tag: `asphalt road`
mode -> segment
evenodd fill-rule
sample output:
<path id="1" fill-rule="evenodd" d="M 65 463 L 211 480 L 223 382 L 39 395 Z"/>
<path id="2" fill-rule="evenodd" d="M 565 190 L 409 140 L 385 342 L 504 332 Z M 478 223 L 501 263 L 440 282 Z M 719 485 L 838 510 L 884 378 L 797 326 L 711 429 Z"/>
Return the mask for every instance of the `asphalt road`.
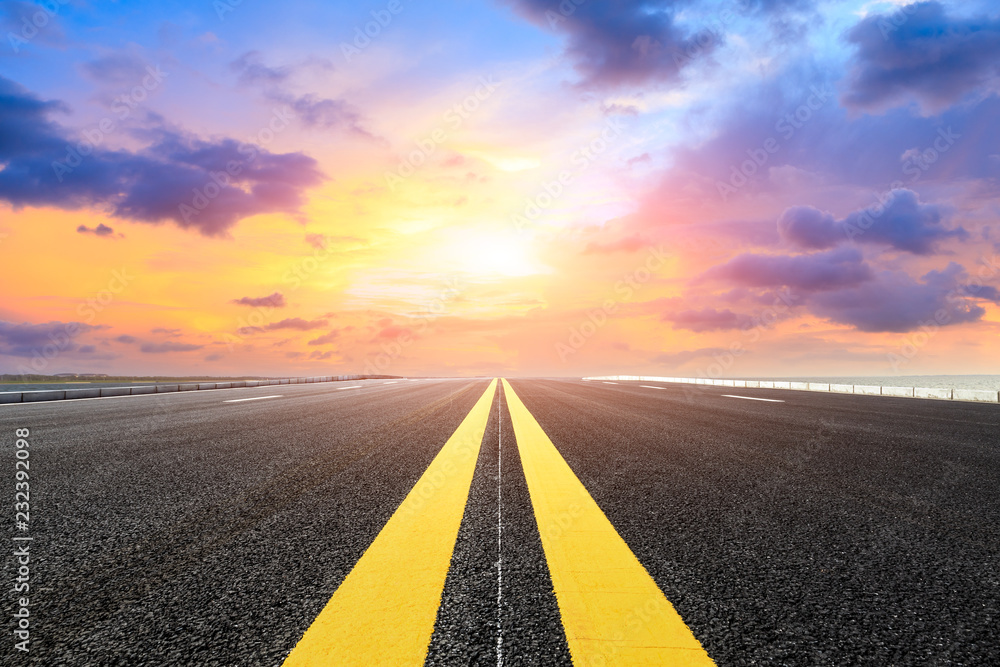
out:
<path id="1" fill-rule="evenodd" d="M 997 665 L 1000 660 L 1000 411 L 991 405 L 755 389 L 560 380 L 512 380 L 513 389 L 710 656 L 720 665 Z M 371 381 L 226 390 L 0 407 L 0 449 L 10 496 L 15 474 L 15 428 L 30 428 L 31 518 L 28 534 L 15 531 L 12 506 L 6 537 L 31 535 L 31 653 L 0 645 L 0 664 L 77 665 L 280 665 L 489 385 L 486 379 Z M 498 665 L 542 665 L 572 664 L 504 397 L 499 389 L 491 409 L 428 651 L 428 665 Z M 5 612 L 12 630 L 17 598 L 6 583 Z M 13 583 L 17 564 L 8 554 L 3 576 Z"/>

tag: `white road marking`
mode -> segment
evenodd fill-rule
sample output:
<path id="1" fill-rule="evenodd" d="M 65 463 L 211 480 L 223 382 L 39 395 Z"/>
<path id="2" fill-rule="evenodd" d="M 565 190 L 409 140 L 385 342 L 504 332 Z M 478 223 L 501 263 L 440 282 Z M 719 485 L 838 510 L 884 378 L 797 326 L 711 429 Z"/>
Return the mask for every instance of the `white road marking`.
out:
<path id="1" fill-rule="evenodd" d="M 609 384 L 616 385 L 619 383 L 615 382 L 603 381 L 604 384 Z"/>
<path id="2" fill-rule="evenodd" d="M 381 384 L 386 385 L 390 385 L 395 384 L 398 382 L 396 381 L 392 381 L 388 382 L 384 382 Z"/>
<path id="3" fill-rule="evenodd" d="M 646 385 L 640 385 L 640 387 L 664 390 L 667 389 L 664 387 Z"/>
<path id="4" fill-rule="evenodd" d="M 256 397 L 239 399 L 235 399 L 223 401 L 225 403 L 234 403 L 250 401 L 264 400 L 269 399 L 282 397 L 282 395 L 271 395 L 273 396 Z"/>
<path id="5" fill-rule="evenodd" d="M 361 385 L 355 385 L 357 386 L 342 387 L 334 389 L 337 391 L 360 388 L 364 387 Z"/>
<path id="6" fill-rule="evenodd" d="M 783 400 L 752 397 L 733 395 L 722 395 L 723 397 L 727 397 L 747 400 L 751 400 L 769 402 L 786 402 Z"/>
<path id="7" fill-rule="evenodd" d="M 498 610 L 497 615 L 497 667 L 503 667 L 503 655 L 502 651 L 503 643 L 502 616 L 502 409 L 502 397 L 498 401 L 498 531 L 498 550 L 497 573 L 498 580 L 497 599 Z"/>

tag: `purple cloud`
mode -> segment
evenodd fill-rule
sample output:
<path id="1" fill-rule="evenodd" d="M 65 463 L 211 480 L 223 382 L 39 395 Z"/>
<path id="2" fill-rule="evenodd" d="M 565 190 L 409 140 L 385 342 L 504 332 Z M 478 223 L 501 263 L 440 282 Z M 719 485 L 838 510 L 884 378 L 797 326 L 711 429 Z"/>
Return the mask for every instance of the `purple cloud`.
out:
<path id="1" fill-rule="evenodd" d="M 324 345 L 333 343 L 337 338 L 338 340 L 340 334 L 339 330 L 333 330 L 327 334 L 313 340 L 309 341 L 308 345 Z"/>
<path id="2" fill-rule="evenodd" d="M 922 2 L 906 6 L 891 14 L 877 14 L 865 18 L 848 33 L 848 41 L 857 47 L 850 84 L 844 96 L 845 104 L 856 109 L 881 110 L 914 98 L 931 109 L 940 109 L 959 100 L 966 94 L 991 83 L 1000 75 L 1000 18 L 985 17 L 961 18 L 946 15 L 944 8 L 939 2 Z"/>
<path id="3" fill-rule="evenodd" d="M 278 292 L 276 292 L 270 295 L 262 297 L 245 297 L 238 299 L 234 299 L 231 303 L 254 307 L 261 307 L 282 308 L 286 306 L 286 301 L 284 295 Z"/>
<path id="4" fill-rule="evenodd" d="M 181 329 L 177 328 L 170 329 L 159 327 L 151 329 L 151 333 L 163 335 L 171 337 L 178 337 L 181 333 Z"/>
<path id="5" fill-rule="evenodd" d="M 102 223 L 93 229 L 83 225 L 78 226 L 77 230 L 78 233 L 93 234 L 99 237 L 108 238 L 113 238 L 115 234 L 114 229 Z"/>
<path id="6" fill-rule="evenodd" d="M 261 53 L 257 51 L 247 51 L 230 64 L 230 69 L 239 75 L 239 82 L 244 85 L 277 85 L 285 82 L 292 73 L 289 67 L 270 67 L 261 63 Z"/>
<path id="7" fill-rule="evenodd" d="M 184 352 L 197 350 L 203 348 L 203 345 L 190 344 L 170 341 L 165 342 L 149 343 L 150 342 L 140 344 L 140 351 L 149 354 L 158 354 L 174 352 Z"/>
<path id="8" fill-rule="evenodd" d="M 920 203 L 916 193 L 905 189 L 893 190 L 884 206 L 872 207 L 853 212 L 840 221 L 835 220 L 832 215 L 809 206 L 798 206 L 787 209 L 777 221 L 779 233 L 787 241 L 803 249 L 827 249 L 848 241 L 859 243 L 883 244 L 918 255 L 928 255 L 936 251 L 938 242 L 951 238 L 968 239 L 969 233 L 962 227 L 950 229 L 941 224 L 950 216 L 950 209 L 945 205 Z"/>
<path id="9" fill-rule="evenodd" d="M 242 55 L 230 64 L 230 68 L 239 75 L 239 81 L 242 85 L 263 86 L 265 98 L 286 106 L 292 111 L 290 115 L 307 128 L 329 129 L 342 128 L 369 139 L 377 138 L 364 128 L 361 115 L 346 100 L 323 98 L 310 94 L 297 96 L 287 91 L 285 86 L 297 68 L 288 66 L 272 67 L 262 64 L 260 52 L 251 51 Z"/>
<path id="10" fill-rule="evenodd" d="M 675 3 L 667 0 L 617 0 L 613 2 L 544 0 L 508 0 L 518 12 L 533 22 L 568 36 L 566 52 L 583 78 L 582 84 L 587 87 L 611 87 L 676 81 L 684 67 L 699 55 L 710 53 L 718 45 L 719 37 L 707 31 L 697 34 L 689 34 L 674 23 Z"/>
<path id="11" fill-rule="evenodd" d="M 717 280 L 733 282 L 741 286 L 756 287 L 787 287 L 797 291 L 813 291 L 830 290 L 857 285 L 872 279 L 873 273 L 859 251 L 853 248 L 840 248 L 826 252 L 793 256 L 748 254 L 740 255 L 721 265 L 709 269 L 696 281 Z"/>
<path id="12" fill-rule="evenodd" d="M 902 272 L 881 272 L 875 280 L 851 288 L 813 295 L 810 301 L 810 308 L 814 313 L 839 323 L 852 325 L 863 332 L 907 332 L 926 326 L 945 326 L 977 321 L 985 314 L 985 309 L 964 297 L 971 292 L 963 287 L 963 280 L 967 277 L 963 267 L 953 262 L 942 271 L 930 271 L 919 282 Z"/>
<path id="13" fill-rule="evenodd" d="M 315 160 L 301 153 L 273 154 L 255 145 L 228 139 L 206 141 L 168 129 L 154 128 L 132 134 L 151 143 L 139 151 L 107 150 L 81 142 L 47 117 L 53 112 L 67 110 L 63 103 L 42 101 L 18 84 L 0 76 L 0 162 L 6 165 L 0 173 L 0 198 L 15 206 L 51 206 L 68 209 L 105 205 L 114 217 L 148 223 L 170 221 L 208 236 L 224 236 L 238 221 L 256 214 L 272 212 L 297 213 L 304 199 L 304 191 L 324 180 Z"/>
<path id="14" fill-rule="evenodd" d="M 320 319 L 308 321 L 301 318 L 290 318 L 277 322 L 269 324 L 264 328 L 270 331 L 286 329 L 290 329 L 302 331 L 312 330 L 326 326 L 328 322 L 326 319 Z"/>
<path id="15" fill-rule="evenodd" d="M 79 352 L 82 348 L 73 341 L 80 334 L 98 330 L 102 327 L 76 322 L 63 323 L 58 321 L 36 324 L 25 323 L 15 324 L 10 322 L 0 321 L 0 355 L 23 357 L 48 356 L 46 351 L 53 349 L 58 353 L 71 352 Z"/>

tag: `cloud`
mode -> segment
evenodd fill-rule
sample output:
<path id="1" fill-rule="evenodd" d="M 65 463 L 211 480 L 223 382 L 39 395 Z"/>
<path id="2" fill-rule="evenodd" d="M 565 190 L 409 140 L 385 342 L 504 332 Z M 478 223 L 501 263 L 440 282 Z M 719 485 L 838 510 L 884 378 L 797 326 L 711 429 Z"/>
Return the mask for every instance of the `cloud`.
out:
<path id="1" fill-rule="evenodd" d="M 961 226 L 950 230 L 941 224 L 950 216 L 950 209 L 945 205 L 920 203 L 916 193 L 904 188 L 891 192 L 883 207 L 864 209 L 853 212 L 840 221 L 835 220 L 832 215 L 810 206 L 797 206 L 786 209 L 777 222 L 779 233 L 787 241 L 803 249 L 827 249 L 848 241 L 883 244 L 918 255 L 929 255 L 936 251 L 938 242 L 949 238 L 968 239 L 970 234 Z"/>
<path id="2" fill-rule="evenodd" d="M 243 297 L 232 301 L 233 304 L 255 307 L 261 307 L 282 308 L 286 306 L 286 301 L 284 295 L 278 292 L 276 292 L 270 295 L 262 297 Z"/>
<path id="3" fill-rule="evenodd" d="M 140 352 L 150 354 L 158 354 L 174 352 L 184 352 L 202 349 L 205 345 L 200 345 L 170 341 L 152 343 L 148 342 L 140 344 Z"/>
<path id="4" fill-rule="evenodd" d="M 507 0 L 518 12 L 532 22 L 568 36 L 565 51 L 582 77 L 582 86 L 590 88 L 605 88 L 677 81 L 683 68 L 695 57 L 712 52 L 720 39 L 707 31 L 696 35 L 688 33 L 674 23 L 674 2 L 666 0 L 618 0 L 614 2 L 587 1 L 583 2 L 552 0 Z"/>
<path id="5" fill-rule="evenodd" d="M 717 310 L 713 308 L 705 308 L 700 310 L 687 310 L 663 314 L 663 319 L 672 323 L 675 328 L 686 329 L 697 332 L 728 330 L 746 327 L 752 323 L 752 317 L 735 313 L 729 310 Z"/>
<path id="6" fill-rule="evenodd" d="M 82 348 L 73 341 L 80 334 L 102 329 L 100 327 L 77 322 L 67 322 L 53 321 L 37 324 L 23 323 L 17 324 L 0 320 L 0 354 L 10 356 L 22 357 L 49 356 L 46 351 L 54 348 L 58 353 L 79 352 Z"/>
<path id="7" fill-rule="evenodd" d="M 134 344 L 138 342 L 138 340 L 136 337 L 129 335 L 122 335 L 114 339 L 118 342 L 126 344 Z"/>
<path id="8" fill-rule="evenodd" d="M 335 354 L 331 351 L 322 352 L 317 350 L 309 354 L 309 359 L 314 360 L 326 360 L 331 358 Z"/>
<path id="9" fill-rule="evenodd" d="M 847 106 L 864 110 L 882 110 L 914 98 L 930 110 L 938 110 L 955 102 L 971 91 L 995 84 L 1000 71 L 1000 18 L 985 17 L 961 18 L 946 15 L 944 8 L 939 2 L 922 2 L 909 5 L 889 15 L 877 14 L 865 18 L 849 32 L 847 38 L 857 48 L 849 86 L 842 99 Z"/>
<path id="10" fill-rule="evenodd" d="M 340 332 L 339 330 L 333 330 L 327 334 L 308 342 L 308 345 L 314 346 L 317 345 L 324 345 L 333 343 L 339 338 Z"/>
<path id="11" fill-rule="evenodd" d="M 147 75 L 147 64 L 142 60 L 134 55 L 122 53 L 114 53 L 82 64 L 81 68 L 87 76 L 98 82 L 122 86 L 132 86 Z"/>
<path id="12" fill-rule="evenodd" d="M 715 280 L 731 281 L 745 287 L 787 287 L 797 291 L 819 291 L 854 286 L 872 279 L 873 273 L 859 251 L 853 248 L 840 248 L 826 252 L 793 256 L 777 255 L 742 254 L 723 264 L 709 269 L 696 282 Z"/>
<path id="13" fill-rule="evenodd" d="M 239 82 L 244 85 L 274 85 L 284 83 L 291 74 L 290 68 L 286 67 L 275 68 L 264 65 L 261 61 L 261 53 L 257 51 L 248 51 L 229 64 L 230 68 L 239 75 Z"/>
<path id="14" fill-rule="evenodd" d="M 975 301 L 982 300 L 1000 303 L 1000 289 L 972 281 L 962 266 L 953 262 L 941 271 L 929 271 L 918 281 L 902 271 L 873 271 L 854 248 L 840 248 L 826 252 L 793 256 L 743 255 L 708 271 L 703 279 L 729 281 L 740 286 L 790 288 L 789 304 L 835 323 L 849 325 L 863 332 L 908 332 L 924 326 L 945 326 L 979 321 L 987 311 Z M 730 311 L 706 307 L 701 310 L 669 311 L 662 319 L 673 322 L 676 327 L 699 331 L 725 330 L 748 325 L 753 321 Z M 713 297 L 725 301 L 726 294 Z"/>
<path id="15" fill-rule="evenodd" d="M 208 362 L 212 362 L 220 360 L 224 358 L 224 355 L 220 353 L 213 353 L 204 357 L 204 361 Z"/>
<path id="16" fill-rule="evenodd" d="M 263 64 L 260 52 L 250 51 L 242 55 L 230 64 L 230 68 L 239 75 L 239 84 L 262 87 L 265 97 L 271 101 L 286 105 L 291 108 L 293 117 L 308 128 L 328 130 L 342 128 L 369 139 L 377 138 L 363 127 L 363 118 L 346 100 L 323 98 L 310 94 L 299 96 L 288 91 L 286 85 L 297 69 L 291 66 L 271 67 Z"/>
<path id="17" fill-rule="evenodd" d="M 302 331 L 312 330 L 326 326 L 328 322 L 326 319 L 320 319 L 308 321 L 301 318 L 289 318 L 278 322 L 269 324 L 264 328 L 270 331 L 286 329 L 290 329 Z"/>
<path id="18" fill-rule="evenodd" d="M 50 47 L 65 46 L 65 34 L 59 24 L 62 20 L 59 14 L 44 10 L 42 5 L 18 0 L 2 0 L 0 4 L 0 34 L 6 44 L 3 55 L 10 53 L 17 56 L 27 44 L 43 44 Z M 41 11 L 47 22 L 39 27 L 33 17 Z"/>
<path id="19" fill-rule="evenodd" d="M 905 332 L 917 329 L 922 325 L 943 326 L 979 321 L 985 313 L 984 309 L 963 297 L 962 281 L 967 277 L 962 265 L 952 262 L 942 271 L 930 271 L 919 282 L 902 272 L 881 272 L 874 281 L 848 289 L 819 294 L 811 297 L 810 306 L 812 311 L 835 322 L 851 325 L 864 332 Z"/>
<path id="20" fill-rule="evenodd" d="M 43 101 L 9 79 L 0 77 L 0 162 L 6 165 L 0 172 L 0 198 L 15 206 L 50 206 L 69 209 L 103 205 L 117 218 L 154 224 L 169 221 L 209 236 L 225 236 L 238 221 L 257 214 L 279 212 L 296 215 L 304 199 L 304 191 L 324 180 L 315 160 L 301 153 L 273 154 L 257 146 L 226 138 L 208 141 L 160 127 L 134 133 L 152 143 L 136 152 L 94 148 L 86 155 L 79 154 L 78 146 L 86 147 L 48 117 L 53 112 L 67 110 L 61 102 Z M 227 169 L 235 163 L 239 171 Z"/>
<path id="21" fill-rule="evenodd" d="M 85 225 L 79 225 L 76 231 L 79 233 L 92 234 L 104 238 L 114 238 L 115 234 L 114 229 L 102 223 L 94 228 L 90 228 Z"/>
<path id="22" fill-rule="evenodd" d="M 181 333 L 181 329 L 177 328 L 172 329 L 162 328 L 157 328 L 151 329 L 151 333 L 169 336 L 170 337 L 178 337 Z"/>

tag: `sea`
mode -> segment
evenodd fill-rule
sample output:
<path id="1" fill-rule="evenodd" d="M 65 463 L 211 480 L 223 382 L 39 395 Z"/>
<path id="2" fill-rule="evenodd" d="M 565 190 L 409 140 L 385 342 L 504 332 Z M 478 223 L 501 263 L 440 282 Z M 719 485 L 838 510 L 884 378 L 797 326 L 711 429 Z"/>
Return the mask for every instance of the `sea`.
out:
<path id="1" fill-rule="evenodd" d="M 991 390 L 1000 391 L 1000 375 L 907 375 L 905 376 L 807 376 L 785 377 L 743 377 L 735 379 L 792 381 L 805 382 L 884 386 L 936 388 L 947 389 Z"/>
<path id="2" fill-rule="evenodd" d="M 954 389 L 972 389 L 1000 391 L 1000 375 L 910 375 L 906 376 L 774 376 L 746 376 L 732 379 L 791 381 L 865 385 Z M 142 386 L 157 383 L 147 382 L 122 382 L 82 382 L 23 384 L 0 384 L 0 392 L 13 392 L 39 390 L 53 390 L 98 387 Z M 230 379 L 217 379 L 201 381 L 230 381 Z M 189 383 L 199 380 L 184 380 Z M 166 380 L 160 384 L 170 383 Z"/>

